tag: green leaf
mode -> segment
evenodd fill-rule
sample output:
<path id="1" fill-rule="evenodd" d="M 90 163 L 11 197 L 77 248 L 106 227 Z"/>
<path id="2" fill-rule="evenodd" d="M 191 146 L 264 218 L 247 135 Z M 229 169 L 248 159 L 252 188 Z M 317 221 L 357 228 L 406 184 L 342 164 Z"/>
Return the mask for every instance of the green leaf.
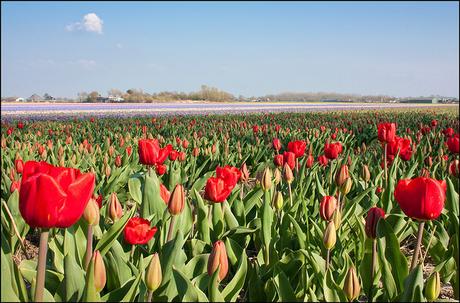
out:
<path id="1" fill-rule="evenodd" d="M 205 242 L 209 244 L 211 244 L 209 223 L 207 218 L 208 210 L 208 209 L 203 200 L 196 189 L 193 189 L 192 193 L 195 195 L 195 198 L 197 202 L 197 230 L 201 239 Z"/>
<path id="2" fill-rule="evenodd" d="M 101 255 L 104 256 L 109 250 L 113 243 L 118 237 L 122 232 L 129 219 L 133 216 L 136 209 L 134 206 L 133 208 L 111 226 L 108 231 L 106 231 L 101 239 L 97 244 L 94 250 L 99 250 Z"/>
<path id="3" fill-rule="evenodd" d="M 92 258 L 88 267 L 88 269 L 86 277 L 86 281 L 84 289 L 83 300 L 85 302 L 98 302 L 100 301 L 100 297 L 95 287 L 94 276 L 94 259 Z"/>
<path id="4" fill-rule="evenodd" d="M 235 229 L 239 227 L 239 224 L 237 220 L 233 214 L 227 201 L 225 201 L 222 203 L 222 207 L 224 211 L 224 216 L 226 224 L 229 229 Z"/>
<path id="5" fill-rule="evenodd" d="M 396 284 L 398 291 L 398 293 L 403 291 L 404 281 L 408 274 L 408 266 L 407 261 L 404 255 L 400 249 L 400 245 L 397 238 L 394 233 L 391 226 L 387 223 L 385 219 L 381 219 L 378 223 L 377 230 L 377 234 L 379 238 L 384 237 L 385 239 L 385 257 L 391 266 L 392 270 L 392 274 Z"/>
<path id="6" fill-rule="evenodd" d="M 279 298 L 280 302 L 296 302 L 297 300 L 294 291 L 291 286 L 291 284 L 289 280 L 283 271 L 276 265 L 275 266 L 274 271 L 274 275 L 273 279 Z"/>
<path id="7" fill-rule="evenodd" d="M 140 209 L 140 213 L 141 217 L 146 218 L 154 214 L 154 219 L 152 220 L 152 224 L 156 225 L 158 218 L 162 217 L 164 212 L 167 207 L 161 197 L 160 192 L 160 182 L 155 172 L 151 170 L 150 174 L 145 174 L 144 178 L 143 191 L 142 201 Z"/>
<path id="8" fill-rule="evenodd" d="M 84 290 L 85 280 L 85 273 L 76 263 L 74 257 L 68 254 L 64 258 L 64 280 L 63 280 L 65 287 L 65 296 L 63 299 L 66 301 L 80 301 L 82 295 Z"/>
<path id="9" fill-rule="evenodd" d="M 191 283 L 189 279 L 179 270 L 173 267 L 173 274 L 176 284 L 179 298 L 178 298 L 180 302 L 208 302 L 206 295 L 197 287 Z"/>
<path id="10" fill-rule="evenodd" d="M 417 265 L 411 272 L 407 277 L 404 282 L 404 290 L 401 296 L 400 301 L 405 302 L 423 302 L 425 301 L 423 293 L 424 284 L 423 279 L 423 274 L 422 270 L 421 265 Z"/>
<path id="11" fill-rule="evenodd" d="M 135 177 L 132 177 L 128 179 L 128 185 L 129 193 L 133 200 L 140 204 L 142 203 L 142 196 L 141 185 L 141 181 L 139 178 Z"/>
<path id="12" fill-rule="evenodd" d="M 224 298 L 219 290 L 219 286 L 218 277 L 220 269 L 220 264 L 217 269 L 214 273 L 209 281 L 208 290 L 209 298 L 211 302 L 224 302 L 225 300 Z"/>
<path id="13" fill-rule="evenodd" d="M 332 276 L 332 274 L 330 270 L 328 270 L 325 275 L 323 281 L 323 288 L 325 301 L 330 302 L 346 302 L 348 301 L 342 289 L 337 285 Z"/>
<path id="14" fill-rule="evenodd" d="M 140 284 L 143 273 L 143 271 L 140 271 L 133 283 L 126 293 L 122 300 L 120 301 L 125 302 L 134 302 L 137 295 L 138 295 L 139 291 L 139 284 Z"/>
<path id="15" fill-rule="evenodd" d="M 222 296 L 224 297 L 226 302 L 235 302 L 237 298 L 239 293 L 244 285 L 247 272 L 247 255 L 244 249 L 240 257 L 238 269 L 232 279 L 227 285 L 222 292 Z"/>
<path id="16" fill-rule="evenodd" d="M 304 232 L 296 220 L 289 214 L 288 213 L 288 217 L 293 225 L 296 231 L 297 239 L 298 237 L 300 247 L 301 249 L 305 249 L 306 247 L 306 236 Z"/>

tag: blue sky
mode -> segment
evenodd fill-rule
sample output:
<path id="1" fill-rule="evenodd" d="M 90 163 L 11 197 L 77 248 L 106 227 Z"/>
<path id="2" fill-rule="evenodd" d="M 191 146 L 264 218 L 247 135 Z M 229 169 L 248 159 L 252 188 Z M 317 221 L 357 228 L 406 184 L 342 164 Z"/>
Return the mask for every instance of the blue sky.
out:
<path id="1" fill-rule="evenodd" d="M 214 86 L 238 95 L 253 96 L 284 92 L 331 92 L 369 94 L 387 94 L 397 96 L 417 96 L 435 94 L 459 97 L 459 6 L 458 2 L 236 2 L 2 2 L 1 19 L 1 84 L 2 96 L 29 96 L 34 93 L 73 97 L 79 92 L 96 90 L 105 95 L 110 88 L 122 89 L 139 88 L 150 93 L 168 90 L 188 92 L 198 90 L 201 84 Z"/>

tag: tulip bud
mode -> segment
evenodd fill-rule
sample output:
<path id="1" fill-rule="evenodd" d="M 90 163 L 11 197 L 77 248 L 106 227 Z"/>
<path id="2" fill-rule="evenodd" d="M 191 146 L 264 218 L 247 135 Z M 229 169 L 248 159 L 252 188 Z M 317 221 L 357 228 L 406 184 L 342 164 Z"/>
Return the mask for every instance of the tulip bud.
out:
<path id="1" fill-rule="evenodd" d="M 241 172 L 241 181 L 244 182 L 248 181 L 249 177 L 249 172 L 247 167 L 245 163 L 244 162 L 240 170 Z"/>
<path id="2" fill-rule="evenodd" d="M 284 200 L 281 192 L 279 191 L 277 191 L 275 195 L 273 197 L 273 204 L 275 208 L 275 209 L 280 210 L 282 209 Z"/>
<path id="3" fill-rule="evenodd" d="M 122 163 L 122 160 L 120 155 L 117 155 L 115 160 L 115 164 L 117 167 L 121 167 Z"/>
<path id="4" fill-rule="evenodd" d="M 285 163 L 283 169 L 284 175 L 284 179 L 285 179 L 287 183 L 291 183 L 294 179 L 293 173 L 290 167 L 287 163 Z"/>
<path id="5" fill-rule="evenodd" d="M 115 222 L 117 220 L 122 217 L 123 213 L 122 207 L 115 192 L 114 192 L 110 195 L 109 204 L 109 215 L 111 219 Z"/>
<path id="6" fill-rule="evenodd" d="M 365 229 L 366 235 L 370 238 L 375 239 L 376 237 L 376 230 L 378 222 L 380 218 L 384 218 L 385 214 L 384 210 L 375 206 L 368 211 L 365 223 Z"/>
<path id="7" fill-rule="evenodd" d="M 369 169 L 367 165 L 363 165 L 362 170 L 362 175 L 361 175 L 364 181 L 367 182 L 369 181 L 371 177 Z"/>
<path id="8" fill-rule="evenodd" d="M 349 178 L 340 186 L 340 190 L 343 195 L 347 195 L 350 191 L 353 183 L 351 178 Z"/>
<path id="9" fill-rule="evenodd" d="M 106 271 L 103 259 L 99 251 L 97 250 L 93 253 L 93 257 L 92 257 L 94 265 L 94 281 L 95 287 L 97 292 L 99 292 L 105 287 L 106 281 Z"/>
<path id="10" fill-rule="evenodd" d="M 341 187 L 346 181 L 346 180 L 350 178 L 347 165 L 342 165 L 339 171 L 337 172 L 335 180 L 337 185 L 337 186 Z"/>
<path id="11" fill-rule="evenodd" d="M 212 276 L 220 265 L 219 278 L 218 276 L 220 282 L 226 277 L 228 270 L 228 259 L 224 242 L 219 240 L 213 244 L 213 248 L 209 257 L 207 271 L 209 276 Z"/>
<path id="12" fill-rule="evenodd" d="M 326 229 L 324 233 L 323 240 L 324 245 L 326 249 L 330 249 L 334 247 L 336 242 L 336 228 L 334 222 L 335 221 L 330 221 L 328 224 Z"/>
<path id="13" fill-rule="evenodd" d="M 323 219 L 327 221 L 331 221 L 333 219 L 333 215 L 337 207 L 337 201 L 335 197 L 331 196 L 324 196 L 321 202 L 320 203 L 320 215 Z"/>
<path id="14" fill-rule="evenodd" d="M 105 168 L 105 174 L 107 178 L 109 178 L 111 174 L 111 167 L 108 165 L 106 165 Z"/>
<path id="15" fill-rule="evenodd" d="M 261 185 L 263 190 L 266 191 L 270 190 L 270 189 L 272 185 L 272 175 L 271 171 L 269 167 L 266 167 L 263 173 L 261 181 Z"/>
<path id="16" fill-rule="evenodd" d="M 456 160 L 451 161 L 451 163 L 449 165 L 449 174 L 453 176 L 458 177 L 460 174 L 460 161 L 456 159 Z"/>
<path id="17" fill-rule="evenodd" d="M 168 205 L 168 209 L 170 214 L 173 215 L 177 215 L 181 213 L 185 205 L 185 194 L 183 185 L 179 184 L 177 184 L 171 194 Z"/>
<path id="18" fill-rule="evenodd" d="M 436 300 L 439 296 L 441 288 L 440 281 L 440 277 L 439 272 L 435 271 L 430 276 L 427 280 L 426 282 L 425 289 L 424 293 L 427 300 L 427 301 L 432 302 Z"/>
<path id="19" fill-rule="evenodd" d="M 360 283 L 354 267 L 353 266 L 349 268 L 344 284 L 344 291 L 349 301 L 352 301 L 359 297 L 359 296 L 361 289 Z"/>
<path id="20" fill-rule="evenodd" d="M 424 161 L 425 165 L 428 165 L 426 166 L 431 167 L 433 163 L 432 158 L 433 157 L 430 156 L 426 157 Z"/>
<path id="21" fill-rule="evenodd" d="M 99 208 L 98 204 L 94 198 L 90 198 L 84 211 L 83 216 L 89 225 L 98 225 L 100 216 L 99 212 Z"/>
<path id="22" fill-rule="evenodd" d="M 340 209 L 341 208 L 337 208 L 333 215 L 333 221 L 336 229 L 337 231 L 340 227 L 342 219 L 342 215 Z"/>
<path id="23" fill-rule="evenodd" d="M 160 260 L 158 254 L 159 253 L 155 253 L 152 258 L 150 262 L 149 266 L 145 274 L 145 282 L 148 289 L 153 292 L 161 285 L 162 279 L 162 272 Z"/>
<path id="24" fill-rule="evenodd" d="M 281 171 L 277 168 L 275 168 L 274 173 L 274 181 L 275 185 L 277 185 L 281 182 L 282 176 Z"/>

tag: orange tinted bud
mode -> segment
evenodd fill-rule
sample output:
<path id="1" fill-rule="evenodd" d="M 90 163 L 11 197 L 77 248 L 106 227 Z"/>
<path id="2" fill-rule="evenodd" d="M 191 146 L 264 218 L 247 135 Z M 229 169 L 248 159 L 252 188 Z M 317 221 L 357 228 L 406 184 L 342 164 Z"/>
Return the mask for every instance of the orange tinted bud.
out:
<path id="1" fill-rule="evenodd" d="M 99 210 L 99 206 L 94 198 L 91 198 L 88 202 L 83 214 L 84 219 L 86 220 L 89 225 L 98 225 L 100 216 Z"/>
<path id="2" fill-rule="evenodd" d="M 228 259 L 224 242 L 220 240 L 214 243 L 213 248 L 208 260 L 208 265 L 207 269 L 209 277 L 210 275 L 211 277 L 220 265 L 219 277 L 219 281 L 222 281 L 226 276 L 228 272 Z"/>
<path id="3" fill-rule="evenodd" d="M 288 163 L 285 163 L 283 169 L 284 175 L 284 179 L 287 181 L 285 182 L 291 183 L 294 179 L 293 173 Z"/>
<path id="4" fill-rule="evenodd" d="M 185 194 L 183 185 L 179 184 L 177 184 L 171 194 L 168 205 L 168 209 L 171 215 L 177 215 L 181 213 L 185 205 Z"/>
<path id="5" fill-rule="evenodd" d="M 350 178 L 347 165 L 342 165 L 339 171 L 337 172 L 335 181 L 336 181 L 337 186 L 342 186 L 348 178 Z"/>
<path id="6" fill-rule="evenodd" d="M 324 196 L 321 201 L 320 204 L 320 215 L 323 219 L 327 221 L 331 221 L 333 219 L 333 215 L 337 207 L 337 201 L 335 197 L 331 196 Z"/>
<path id="7" fill-rule="evenodd" d="M 148 289 L 153 292 L 154 291 L 161 285 L 162 279 L 162 271 L 160 261 L 158 254 L 159 253 L 155 253 L 152 258 L 151 260 L 148 268 L 145 275 L 145 282 Z"/>
<path id="8" fill-rule="evenodd" d="M 92 258 L 94 263 L 94 280 L 96 291 L 99 292 L 105 287 L 106 281 L 106 271 L 103 259 L 99 251 L 97 249 L 94 253 Z"/>
<path id="9" fill-rule="evenodd" d="M 115 192 L 114 192 L 110 195 L 109 204 L 109 215 L 112 220 L 115 221 L 122 217 L 123 213 L 122 207 Z"/>
<path id="10" fill-rule="evenodd" d="M 241 171 L 241 179 L 244 183 L 245 182 L 249 179 L 249 172 L 245 163 L 243 163 L 243 164 L 240 171 Z"/>
<path id="11" fill-rule="evenodd" d="M 352 301 L 359 297 L 359 296 L 361 289 L 360 283 L 354 267 L 350 267 L 350 268 L 345 279 L 344 286 L 344 291 L 349 301 Z"/>

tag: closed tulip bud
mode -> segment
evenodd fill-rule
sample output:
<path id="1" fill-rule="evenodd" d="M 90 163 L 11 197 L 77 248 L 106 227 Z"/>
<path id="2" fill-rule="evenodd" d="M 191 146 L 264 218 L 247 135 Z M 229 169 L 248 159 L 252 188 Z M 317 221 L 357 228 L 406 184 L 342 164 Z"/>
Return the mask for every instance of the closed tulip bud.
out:
<path id="1" fill-rule="evenodd" d="M 425 165 L 428 165 L 426 166 L 431 167 L 433 163 L 432 158 L 433 157 L 430 156 L 426 157 L 424 161 Z"/>
<path id="2" fill-rule="evenodd" d="M 47 152 L 46 149 L 42 151 L 44 152 L 41 153 L 41 158 L 44 160 L 46 160 L 47 156 Z"/>
<path id="3" fill-rule="evenodd" d="M 337 208 L 337 201 L 335 197 L 331 196 L 324 196 L 321 201 L 320 204 L 320 214 L 321 218 L 327 221 L 331 221 L 333 218 L 334 213 Z"/>
<path id="4" fill-rule="evenodd" d="M 117 155 L 115 160 L 115 164 L 117 167 L 121 167 L 122 163 L 122 160 L 120 155 Z"/>
<path id="5" fill-rule="evenodd" d="M 340 210 L 339 208 L 334 212 L 333 219 L 333 221 L 336 229 L 337 231 L 340 227 L 342 219 L 342 215 Z"/>
<path id="6" fill-rule="evenodd" d="M 115 221 L 122 217 L 123 213 L 122 207 L 115 192 L 114 192 L 110 195 L 109 202 L 109 215 L 112 220 Z"/>
<path id="7" fill-rule="evenodd" d="M 214 243 L 213 248 L 209 257 L 208 262 L 207 271 L 209 276 L 212 276 L 220 265 L 219 277 L 218 278 L 221 282 L 226 276 L 228 272 L 228 259 L 224 242 L 220 240 Z"/>
<path id="8" fill-rule="evenodd" d="M 240 170 L 241 172 L 241 181 L 244 182 L 248 181 L 249 177 L 249 175 L 250 175 L 247 167 L 245 163 L 244 162 Z"/>
<path id="9" fill-rule="evenodd" d="M 328 224 L 326 229 L 324 233 L 323 240 L 324 245 L 326 249 L 330 249 L 334 247 L 336 242 L 336 228 L 334 222 L 335 221 L 330 221 Z"/>
<path id="10" fill-rule="evenodd" d="M 355 269 L 352 265 L 348 271 L 344 284 L 344 291 L 349 301 L 352 301 L 359 297 L 359 296 L 361 289 L 360 283 Z"/>
<path id="11" fill-rule="evenodd" d="M 367 216 L 365 222 L 365 229 L 366 235 L 370 238 L 375 239 L 376 237 L 376 232 L 378 221 L 385 216 L 385 213 L 383 209 L 377 207 L 373 207 L 368 211 Z"/>
<path id="12" fill-rule="evenodd" d="M 337 185 L 337 186 L 341 187 L 346 181 L 346 180 L 350 178 L 348 167 L 347 165 L 342 165 L 339 171 L 337 172 L 335 180 Z"/>
<path id="13" fill-rule="evenodd" d="M 369 169 L 367 165 L 363 165 L 362 169 L 362 173 L 361 175 L 364 181 L 367 182 L 369 181 L 371 177 Z"/>
<path id="14" fill-rule="evenodd" d="M 281 182 L 282 176 L 282 174 L 280 170 L 281 169 L 275 168 L 274 173 L 274 181 L 275 185 L 277 185 Z"/>
<path id="15" fill-rule="evenodd" d="M 436 300 L 439 296 L 441 288 L 440 281 L 440 277 L 439 272 L 436 271 L 431 274 L 426 283 L 424 293 L 427 300 L 427 301 L 431 302 Z"/>
<path id="16" fill-rule="evenodd" d="M 106 165 L 108 164 L 108 158 L 107 154 L 105 154 L 103 160 L 103 164 Z"/>
<path id="17" fill-rule="evenodd" d="M 453 160 L 449 165 L 449 174 L 453 176 L 458 177 L 460 174 L 460 161 L 458 160 Z"/>
<path id="18" fill-rule="evenodd" d="M 352 178 L 348 178 L 347 180 L 346 178 L 345 184 L 344 182 L 340 188 L 340 190 L 343 195 L 347 195 L 350 191 L 353 183 L 351 179 Z"/>
<path id="19" fill-rule="evenodd" d="M 269 167 L 266 167 L 263 173 L 261 181 L 261 185 L 263 190 L 266 191 L 270 190 L 270 189 L 272 185 L 272 175 L 271 171 Z"/>
<path id="20" fill-rule="evenodd" d="M 105 175 L 108 179 L 110 177 L 111 173 L 111 167 L 108 165 L 106 165 L 105 168 Z"/>
<path id="21" fill-rule="evenodd" d="M 170 214 L 173 215 L 177 215 L 181 213 L 185 205 L 185 194 L 183 185 L 179 184 L 177 184 L 171 194 L 168 205 L 168 209 Z"/>
<path id="22" fill-rule="evenodd" d="M 280 210 L 282 209 L 284 200 L 281 192 L 279 190 L 273 197 L 273 204 L 275 208 L 275 209 Z"/>
<path id="23" fill-rule="evenodd" d="M 162 279 L 162 272 L 160 260 L 158 254 L 159 253 L 155 253 L 152 258 L 151 260 L 148 268 L 145 275 L 145 282 L 148 289 L 153 292 L 161 285 Z"/>
<path id="24" fill-rule="evenodd" d="M 99 251 L 97 249 L 94 253 L 92 258 L 94 263 L 94 281 L 95 287 L 97 292 L 99 292 L 105 287 L 106 281 L 106 271 L 103 259 Z"/>
<path id="25" fill-rule="evenodd" d="M 83 216 L 86 221 L 89 225 L 98 225 L 100 216 L 98 204 L 94 198 L 91 198 L 88 202 L 83 214 Z"/>
<path id="26" fill-rule="evenodd" d="M 285 163 L 283 168 L 284 178 L 285 179 L 287 183 L 291 183 L 294 179 L 293 173 L 290 167 L 287 163 Z"/>

